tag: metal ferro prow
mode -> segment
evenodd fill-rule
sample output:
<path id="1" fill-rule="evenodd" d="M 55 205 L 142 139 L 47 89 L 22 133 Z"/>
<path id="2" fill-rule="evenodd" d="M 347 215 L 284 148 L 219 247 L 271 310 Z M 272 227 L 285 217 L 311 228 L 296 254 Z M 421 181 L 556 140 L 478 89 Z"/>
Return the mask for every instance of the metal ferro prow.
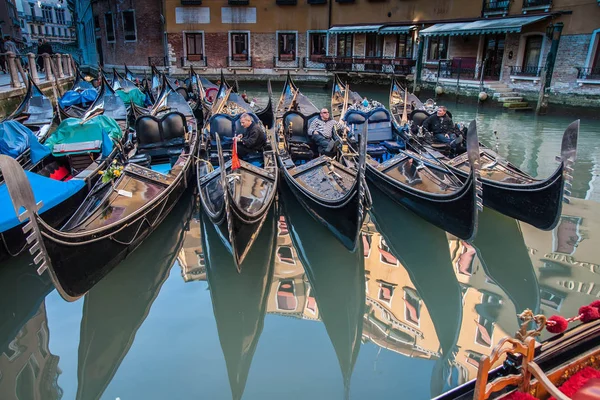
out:
<path id="1" fill-rule="evenodd" d="M 20 164 L 14 159 L 5 155 L 0 155 L 0 170 L 4 178 L 16 215 L 20 222 L 29 221 L 23 228 L 24 235 L 27 235 L 26 241 L 30 247 L 29 250 L 30 254 L 34 256 L 34 263 L 38 266 L 37 271 L 40 276 L 50 265 L 50 261 L 44 245 L 36 216 L 43 205 L 41 201 L 36 203 L 35 198 L 27 177 Z"/>

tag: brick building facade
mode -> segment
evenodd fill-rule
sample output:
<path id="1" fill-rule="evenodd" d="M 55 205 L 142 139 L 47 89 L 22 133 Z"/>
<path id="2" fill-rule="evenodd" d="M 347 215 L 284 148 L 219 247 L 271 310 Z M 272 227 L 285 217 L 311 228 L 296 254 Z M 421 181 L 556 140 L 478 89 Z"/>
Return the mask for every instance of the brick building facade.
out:
<path id="1" fill-rule="evenodd" d="M 455 79 L 459 73 L 462 80 L 499 82 L 520 91 L 538 92 L 552 41 L 550 37 L 554 26 L 563 25 L 553 76 L 551 90 L 570 93 L 600 95 L 600 4 L 595 0 L 580 1 L 564 0 L 527 0 L 508 2 L 469 0 L 423 2 L 411 1 L 397 5 L 389 1 L 374 3 L 367 0 L 339 2 L 272 0 L 229 0 L 229 4 L 215 1 L 163 0 L 162 5 L 148 0 L 134 0 L 122 10 L 110 0 L 101 0 L 92 5 L 99 24 L 104 62 L 107 66 L 124 64 L 146 66 L 151 62 L 168 68 L 171 74 L 185 74 L 191 64 L 202 73 L 215 75 L 223 68 L 227 73 L 235 69 L 241 75 L 277 75 L 288 69 L 294 74 L 328 76 L 333 72 L 389 74 L 413 76 L 419 66 L 424 81 L 436 82 L 438 78 Z M 121 13 L 135 9 L 136 42 L 124 42 L 124 20 Z M 106 30 L 107 12 L 116 17 L 113 40 L 109 42 Z M 417 60 L 420 49 L 424 57 Z"/>

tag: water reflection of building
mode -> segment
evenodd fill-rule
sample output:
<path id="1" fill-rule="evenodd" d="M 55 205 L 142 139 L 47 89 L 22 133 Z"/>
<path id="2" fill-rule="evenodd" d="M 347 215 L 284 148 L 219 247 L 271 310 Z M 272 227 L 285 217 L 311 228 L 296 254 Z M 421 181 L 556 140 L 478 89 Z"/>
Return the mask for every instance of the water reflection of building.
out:
<path id="1" fill-rule="evenodd" d="M 0 355 L 0 397 L 4 400 L 21 400 L 25 399 L 46 400 L 56 400 L 62 397 L 63 391 L 58 385 L 57 379 L 61 372 L 58 366 L 59 357 L 50 353 L 49 347 L 49 335 L 45 305 L 43 302 L 36 314 L 23 326 L 14 339 Z"/>
<path id="2" fill-rule="evenodd" d="M 206 269 L 201 239 L 200 219 L 196 216 L 190 220 L 188 231 L 185 234 L 184 242 L 177 259 L 181 269 L 182 276 L 185 282 L 197 280 L 206 280 Z"/>
<path id="3" fill-rule="evenodd" d="M 303 266 L 293 245 L 288 230 L 287 224 L 284 217 L 280 215 L 277 225 L 277 241 L 273 282 L 269 293 L 267 307 L 267 313 L 312 320 L 319 320 L 319 314 L 315 298 L 312 294 L 310 283 L 309 283 Z"/>
<path id="4" fill-rule="evenodd" d="M 557 227 L 552 231 L 540 231 L 524 223 L 520 224 L 531 259 L 537 274 L 540 285 L 541 303 L 542 312 L 546 315 L 558 314 L 567 317 L 576 315 L 580 306 L 585 305 L 600 297 L 600 249 L 597 236 L 600 231 L 600 203 L 592 201 L 577 199 L 571 199 L 570 204 L 563 204 L 563 211 Z"/>
<path id="5" fill-rule="evenodd" d="M 382 236 L 375 229 L 374 225 L 369 222 L 364 225 L 362 236 L 365 263 L 366 285 L 366 311 L 363 323 L 363 342 L 369 341 L 379 346 L 406 356 L 433 359 L 440 357 L 439 349 L 440 344 L 436 335 L 434 326 L 428 311 L 410 278 L 407 271 L 391 252 Z"/>

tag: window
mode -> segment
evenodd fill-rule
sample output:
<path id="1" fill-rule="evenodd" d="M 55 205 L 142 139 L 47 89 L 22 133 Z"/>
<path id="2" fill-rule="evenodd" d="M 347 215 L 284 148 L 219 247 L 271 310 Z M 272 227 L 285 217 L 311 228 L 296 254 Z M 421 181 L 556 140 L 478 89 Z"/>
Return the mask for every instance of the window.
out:
<path id="1" fill-rule="evenodd" d="M 417 292 L 413 289 L 405 286 L 404 291 L 405 319 L 414 325 L 419 326 L 420 319 L 421 303 L 421 299 Z"/>
<path id="2" fill-rule="evenodd" d="M 52 36 L 56 36 L 56 28 L 54 27 L 50 28 L 52 29 Z"/>
<path id="3" fill-rule="evenodd" d="M 288 264 L 295 265 L 295 261 L 294 259 L 292 250 L 290 246 L 281 246 L 277 248 L 277 255 L 279 262 L 286 264 Z"/>
<path id="4" fill-rule="evenodd" d="M 297 305 L 297 300 L 295 294 L 294 285 L 293 280 L 287 279 L 281 281 L 278 288 L 277 293 L 277 309 L 282 310 L 292 311 L 296 309 Z"/>
<path id="5" fill-rule="evenodd" d="M 528 36 L 526 40 L 524 57 L 523 62 L 523 67 L 528 68 L 537 68 L 540 60 L 543 41 L 543 35 L 534 35 L 532 36 Z"/>
<path id="6" fill-rule="evenodd" d="M 232 57 L 234 61 L 243 61 L 248 59 L 249 47 L 249 33 L 231 33 L 231 51 Z"/>
<path id="7" fill-rule="evenodd" d="M 40 35 L 44 35 L 43 34 L 42 26 L 40 25 L 38 25 L 38 32 Z"/>
<path id="8" fill-rule="evenodd" d="M 567 216 L 565 215 L 560 217 L 559 224 L 553 231 L 553 252 L 571 255 L 574 254 L 578 246 L 582 239 L 579 229 L 582 221 L 581 217 Z"/>
<path id="9" fill-rule="evenodd" d="M 448 37 L 436 36 L 438 37 L 430 37 L 429 40 L 428 53 L 427 60 L 439 60 L 447 58 L 448 48 Z"/>
<path id="10" fill-rule="evenodd" d="M 383 52 L 383 36 L 375 33 L 368 33 L 366 36 L 366 46 L 365 57 L 381 57 Z"/>
<path id="11" fill-rule="evenodd" d="M 185 33 L 186 52 L 186 56 L 187 60 L 192 61 L 201 61 L 203 58 L 203 37 L 202 33 Z"/>
<path id="12" fill-rule="evenodd" d="M 386 282 L 380 281 L 379 280 L 380 288 L 378 296 L 379 300 L 381 300 L 389 304 L 391 303 L 391 299 L 392 299 L 395 287 L 395 285 Z"/>
<path id="13" fill-rule="evenodd" d="M 32 17 L 34 17 L 35 19 L 36 16 L 35 3 L 29 3 L 30 8 Z"/>
<path id="14" fill-rule="evenodd" d="M 387 245 L 382 236 L 380 239 L 380 244 L 379 248 L 380 254 L 380 261 L 385 264 L 395 266 L 399 265 L 398 264 L 397 258 L 391 253 L 391 250 Z"/>
<path id="15" fill-rule="evenodd" d="M 412 54 L 412 36 L 403 34 L 397 36 L 396 57 L 399 58 L 411 58 Z"/>
<path id="16" fill-rule="evenodd" d="M 55 11 L 58 25 L 59 24 L 65 24 L 65 10 L 61 9 L 56 9 Z"/>
<path id="17" fill-rule="evenodd" d="M 278 33 L 278 51 L 279 59 L 289 61 L 296 59 L 296 41 L 297 33 Z"/>
<path id="18" fill-rule="evenodd" d="M 338 36 L 337 47 L 337 56 L 342 57 L 352 57 L 353 53 L 353 34 L 343 34 Z"/>
<path id="19" fill-rule="evenodd" d="M 122 17 L 124 36 L 124 42 L 131 42 L 136 41 L 137 37 L 136 38 L 136 33 L 135 12 L 132 10 L 122 11 Z"/>
<path id="20" fill-rule="evenodd" d="M 98 15 L 94 15 L 93 20 L 94 27 L 99 30 L 100 28 L 99 16 Z"/>
<path id="21" fill-rule="evenodd" d="M 557 293 L 549 288 L 542 288 L 540 291 L 540 295 L 541 303 L 546 306 L 550 307 L 556 310 L 559 311 L 564 300 L 564 295 Z"/>
<path id="22" fill-rule="evenodd" d="M 309 33 L 309 56 L 316 57 L 325 56 L 327 52 L 327 42 L 325 33 Z"/>
<path id="23" fill-rule="evenodd" d="M 592 65 L 592 69 L 597 70 L 595 69 L 600 69 L 600 46 L 598 46 L 598 48 L 596 50 L 595 57 L 593 58 Z"/>
<path id="24" fill-rule="evenodd" d="M 53 23 L 52 10 L 53 9 L 49 6 L 44 6 L 46 5 L 42 6 L 42 13 L 44 21 L 48 23 Z"/>
<path id="25" fill-rule="evenodd" d="M 50 28 L 47 26 L 45 26 L 45 33 L 46 35 L 50 35 Z"/>
<path id="26" fill-rule="evenodd" d="M 113 19 L 112 13 L 106 13 L 105 15 L 105 19 L 106 37 L 108 42 L 115 42 L 115 35 Z"/>

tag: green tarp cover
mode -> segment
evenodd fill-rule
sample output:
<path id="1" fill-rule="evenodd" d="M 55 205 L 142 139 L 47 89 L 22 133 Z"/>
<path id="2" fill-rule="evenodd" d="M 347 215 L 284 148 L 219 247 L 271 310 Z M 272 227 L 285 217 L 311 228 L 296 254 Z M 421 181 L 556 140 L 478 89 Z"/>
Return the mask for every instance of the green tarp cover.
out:
<path id="1" fill-rule="evenodd" d="M 143 107 L 145 106 L 145 95 L 137 88 L 133 88 L 126 92 L 120 89 L 116 91 L 119 97 L 122 99 L 126 106 L 130 106 L 132 102 L 138 106 Z"/>
<path id="2" fill-rule="evenodd" d="M 96 141 L 97 140 L 102 141 L 102 152 L 112 148 L 112 140 L 120 141 L 122 137 L 122 132 L 120 127 L 116 120 L 103 115 L 99 115 L 81 124 L 81 119 L 73 118 L 64 119 L 52 135 L 46 140 L 45 145 L 49 147 L 52 152 L 55 145 L 62 144 L 67 144 Z M 107 138 L 113 139 L 108 141 L 111 143 L 107 143 Z"/>

